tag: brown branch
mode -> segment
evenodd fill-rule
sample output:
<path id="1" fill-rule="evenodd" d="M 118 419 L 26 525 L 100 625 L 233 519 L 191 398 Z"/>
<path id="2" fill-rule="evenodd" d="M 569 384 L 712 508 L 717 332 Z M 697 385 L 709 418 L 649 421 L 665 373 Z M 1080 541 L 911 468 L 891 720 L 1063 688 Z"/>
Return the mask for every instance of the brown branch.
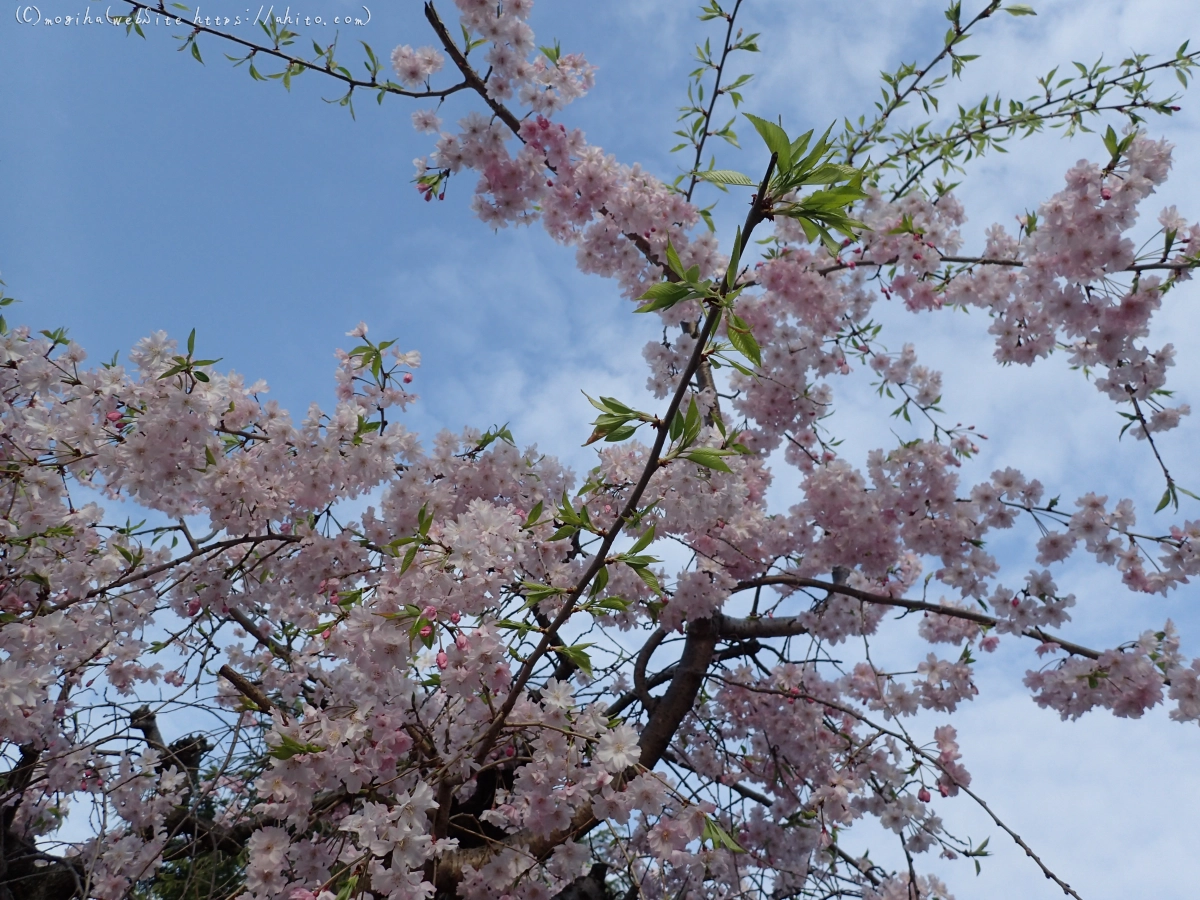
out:
<path id="1" fill-rule="evenodd" d="M 722 93 L 721 82 L 725 65 L 733 49 L 731 42 L 735 21 L 741 6 L 742 0 L 736 0 L 733 10 L 727 14 L 727 29 L 720 61 L 715 70 L 715 76 L 708 109 L 703 114 L 703 126 L 697 143 L 690 181 L 684 197 L 690 203 L 699 179 L 699 170 L 702 160 L 703 151 L 708 137 L 711 135 L 710 128 L 716 103 Z"/>
<path id="2" fill-rule="evenodd" d="M 274 47 L 254 43 L 198 22 L 186 22 L 193 35 L 203 32 L 251 50 L 251 55 L 264 54 L 301 68 L 327 75 L 346 84 L 352 89 L 359 87 L 412 98 L 443 98 L 474 86 L 465 81 L 444 90 L 408 91 L 391 82 L 380 83 L 374 75 L 370 81 L 355 78 L 337 69 L 327 57 L 323 64 L 292 56 Z M 168 9 L 162 0 L 156 5 L 134 0 L 122 0 L 134 9 L 173 18 L 183 18 Z"/>
<path id="3" fill-rule="evenodd" d="M 265 535 L 249 535 L 217 542 L 200 548 L 192 552 L 144 570 L 132 572 L 104 586 L 91 590 L 81 598 L 74 600 L 68 599 L 51 610 L 56 611 L 81 600 L 91 599 L 107 592 L 156 575 L 204 555 L 218 552 L 245 544 L 255 544 L 273 541 L 284 543 L 297 543 L 305 539 L 301 536 L 269 533 Z"/>
<path id="4" fill-rule="evenodd" d="M 824 276 L 832 273 L 859 267 L 881 268 L 894 265 L 898 262 L 898 256 L 885 261 L 866 259 L 850 261 L 839 261 L 816 269 L 817 274 Z M 989 265 L 1013 267 L 1024 267 L 1028 264 L 1021 260 L 1005 258 L 949 256 L 941 256 L 940 261 L 968 265 Z M 1134 264 L 1118 271 L 1138 274 L 1143 271 L 1162 270 L 1177 272 L 1197 268 L 1200 263 L 1184 261 L 1138 264 Z M 739 282 L 739 286 L 746 287 L 757 283 L 756 279 L 752 278 L 746 281 Z"/>
<path id="5" fill-rule="evenodd" d="M 650 770 L 662 757 L 683 719 L 692 708 L 713 658 L 718 635 L 712 619 L 699 619 L 689 623 L 683 651 L 668 689 L 657 702 L 639 739 L 640 754 L 639 765 Z"/>
<path id="6" fill-rule="evenodd" d="M 782 574 L 765 576 L 740 582 L 734 587 L 735 592 L 766 586 L 781 586 L 824 590 L 874 604 L 938 614 L 970 621 L 993 628 L 1003 620 L 993 616 L 967 609 L 876 594 L 835 583 Z M 807 632 L 798 617 L 746 619 L 738 619 L 719 614 L 714 617 L 715 626 L 723 638 L 777 637 L 792 636 Z M 1068 641 L 1031 625 L 1022 631 L 1021 635 L 1044 642 L 1055 643 L 1068 653 L 1095 660 L 1099 658 L 1100 652 Z"/>
<path id="7" fill-rule="evenodd" d="M 667 424 L 672 421 L 690 387 L 691 379 L 704 358 L 705 347 L 721 316 L 721 304 L 712 302 L 688 363 L 681 375 L 672 399 L 660 421 L 655 441 L 647 457 L 642 474 L 612 526 L 607 532 L 583 576 L 565 599 L 562 608 L 535 648 L 526 659 L 516 677 L 504 702 L 481 739 L 474 758 L 481 764 L 490 751 L 537 664 L 553 645 L 559 630 L 574 612 L 575 606 L 599 571 L 606 563 L 609 552 L 625 525 L 637 519 L 638 505 L 653 476 L 660 467 L 662 454 L 669 432 Z M 742 233 L 743 247 L 749 240 L 755 227 L 767 218 L 770 200 L 767 191 L 778 157 L 773 152 L 758 192 L 747 214 Z M 721 289 L 725 294 L 727 283 L 723 281 Z"/>
<path id="8" fill-rule="evenodd" d="M 283 716 L 284 724 L 287 724 L 287 710 L 275 703 L 259 688 L 227 664 L 220 668 L 218 673 L 233 685 L 240 694 L 254 703 L 263 713 L 270 714 L 272 710 L 278 710 Z"/>
<path id="9" fill-rule="evenodd" d="M 470 64 L 449 33 L 431 2 L 426 2 L 424 6 L 425 17 L 441 41 L 444 48 L 464 78 L 466 86 L 475 91 L 484 101 L 498 118 L 508 126 L 515 136 L 519 136 L 520 122 L 515 115 L 502 104 L 490 96 L 486 85 L 479 75 Z"/>
<path id="10" fill-rule="evenodd" d="M 642 701 L 645 709 L 650 712 L 658 701 L 648 694 L 648 690 L 674 679 L 678 664 L 674 663 L 663 670 L 643 680 L 643 690 L 639 692 L 635 683 L 635 689 L 624 694 L 608 707 L 605 714 L 607 718 L 614 718 L 636 701 Z M 714 653 L 713 661 L 718 662 L 745 656 L 752 656 L 764 647 L 755 638 L 736 644 Z M 648 705 L 642 697 L 649 699 Z"/>
<path id="11" fill-rule="evenodd" d="M 636 658 L 633 673 L 634 694 L 641 702 L 647 713 L 653 712 L 654 701 L 649 694 L 649 686 L 646 681 L 646 671 L 650 660 L 658 646 L 666 639 L 667 633 L 660 624 L 646 641 Z"/>
<path id="12" fill-rule="evenodd" d="M 802 694 L 806 698 L 849 715 L 879 732 L 902 742 L 912 753 L 926 760 L 978 804 L 989 816 L 1038 866 L 1047 879 L 1054 881 L 1066 894 L 1078 900 L 1082 899 L 1067 883 L 1060 879 L 1020 837 L 1017 833 L 1003 822 L 979 796 L 962 783 L 944 766 L 939 758 L 920 747 L 905 733 L 886 728 L 874 722 L 857 710 L 825 699 Z"/>
<path id="13" fill-rule="evenodd" d="M 260 644 L 268 649 L 276 657 L 291 663 L 291 654 L 287 649 L 273 640 L 264 632 L 242 611 L 230 605 L 228 609 L 228 615 L 233 620 Z"/>
<path id="14" fill-rule="evenodd" d="M 913 73 L 914 79 L 902 92 L 893 86 L 893 97 L 866 133 L 862 134 L 857 142 L 849 147 L 846 152 L 846 163 L 852 166 L 854 156 L 866 148 L 880 132 L 892 113 L 904 106 L 909 96 L 918 89 L 922 79 L 932 71 L 947 55 L 954 56 L 952 49 L 962 41 L 949 41 L 925 67 Z M 951 29 L 958 36 L 965 35 L 980 21 L 991 16 L 1000 6 L 999 0 L 993 0 L 965 26 L 954 24 Z"/>

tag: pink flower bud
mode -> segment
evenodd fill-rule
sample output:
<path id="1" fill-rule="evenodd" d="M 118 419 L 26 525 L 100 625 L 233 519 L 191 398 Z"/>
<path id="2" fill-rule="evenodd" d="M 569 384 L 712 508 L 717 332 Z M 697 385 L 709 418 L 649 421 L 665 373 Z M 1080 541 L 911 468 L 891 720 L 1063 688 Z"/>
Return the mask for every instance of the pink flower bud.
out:
<path id="1" fill-rule="evenodd" d="M 403 377 L 403 383 L 407 384 L 411 384 L 413 380 L 413 376 L 412 373 L 405 373 Z"/>
<path id="2" fill-rule="evenodd" d="M 460 614 L 456 611 L 451 613 L 450 619 L 453 624 L 458 624 L 461 618 Z"/>
<path id="3" fill-rule="evenodd" d="M 429 605 L 423 609 L 423 616 L 428 619 L 435 620 L 438 614 L 436 607 Z"/>
<path id="4" fill-rule="evenodd" d="M 931 795 L 929 791 L 923 786 L 918 792 L 918 798 L 920 802 L 926 803 L 931 800 Z"/>
<path id="5" fill-rule="evenodd" d="M 1101 195 L 1102 199 L 1106 201 L 1110 200 L 1112 196 L 1112 189 L 1106 186 L 1101 191 Z"/>
<path id="6" fill-rule="evenodd" d="M 420 628 L 420 635 L 423 637 L 429 637 L 432 633 L 432 626 L 427 625 Z"/>
<path id="7" fill-rule="evenodd" d="M 118 411 L 114 410 L 107 413 L 105 417 L 110 423 L 115 423 L 120 421 L 123 415 Z"/>
<path id="8" fill-rule="evenodd" d="M 436 657 L 436 664 L 439 669 L 444 670 L 448 667 L 448 654 L 444 651 L 439 651 Z"/>

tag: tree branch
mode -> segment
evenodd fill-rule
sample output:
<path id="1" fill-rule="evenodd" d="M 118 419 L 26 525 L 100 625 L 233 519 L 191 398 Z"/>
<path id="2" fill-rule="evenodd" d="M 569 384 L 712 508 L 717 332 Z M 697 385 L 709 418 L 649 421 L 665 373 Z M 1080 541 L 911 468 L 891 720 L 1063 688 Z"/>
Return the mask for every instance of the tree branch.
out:
<path id="1" fill-rule="evenodd" d="M 734 592 L 765 586 L 781 586 L 818 589 L 860 600 L 864 602 L 916 611 L 928 612 L 971 621 L 994 628 L 1003 620 L 993 616 L 971 610 L 920 601 L 875 594 L 844 585 L 796 576 L 780 574 L 745 580 L 736 585 Z M 807 629 L 801 624 L 799 617 L 739 619 L 719 614 L 713 618 L 716 629 L 723 638 L 782 637 L 806 633 Z M 1095 660 L 1099 658 L 1100 652 L 1066 640 L 1033 626 L 1022 630 L 1022 635 L 1044 643 L 1052 642 L 1071 654 Z"/>

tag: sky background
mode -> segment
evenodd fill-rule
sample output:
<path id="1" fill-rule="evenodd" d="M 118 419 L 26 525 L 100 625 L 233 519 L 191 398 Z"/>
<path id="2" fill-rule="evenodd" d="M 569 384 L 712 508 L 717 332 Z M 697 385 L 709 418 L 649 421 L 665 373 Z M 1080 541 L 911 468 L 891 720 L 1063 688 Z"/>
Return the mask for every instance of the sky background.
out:
<path id="1" fill-rule="evenodd" d="M 333 351 L 359 320 L 425 357 L 413 387 L 422 395 L 405 424 L 423 433 L 508 422 L 518 441 L 564 457 L 579 473 L 592 463 L 580 445 L 593 414 L 580 391 L 644 400 L 642 346 L 659 335 L 649 317 L 634 317 L 612 283 L 574 271 L 572 250 L 554 245 L 538 228 L 491 231 L 469 213 L 471 174 L 451 181 L 445 202 L 424 204 L 412 185 L 413 159 L 429 152 L 432 141 L 410 129 L 413 102 L 359 96 L 356 121 L 334 104 L 338 86 L 306 73 L 287 92 L 230 66 L 215 38 L 200 41 L 206 66 L 176 52 L 175 29 L 146 27 L 147 41 L 106 26 L 20 26 L 9 6 L 0 17 L 0 275 L 21 302 L 6 317 L 41 329 L 65 325 L 98 363 L 160 328 L 182 339 L 195 326 L 198 353 L 271 386 L 271 395 L 299 417 L 312 401 L 332 405 Z M 1193 896 L 1199 880 L 1200 729 L 1170 723 L 1160 710 L 1135 723 L 1098 713 L 1072 724 L 1034 706 L 1019 681 L 1037 662 L 1031 647 L 1009 641 L 979 665 L 981 697 L 954 718 L 977 790 L 1082 897 Z M 947 418 L 975 423 L 990 439 L 962 477 L 969 484 L 1008 464 L 1020 468 L 1069 503 L 1088 490 L 1136 499 L 1146 530 L 1162 531 L 1168 515 L 1150 516 L 1163 487 L 1144 444 L 1116 441 L 1120 421 L 1109 402 L 1056 356 L 1029 369 L 997 369 L 983 315 L 914 316 L 880 307 L 889 346 L 916 341 L 922 361 L 945 372 Z M 759 75 L 746 94 L 747 110 L 782 120 L 792 134 L 866 111 L 878 93 L 878 71 L 934 55 L 946 27 L 941 4 L 914 0 L 745 0 L 746 30 L 763 32 L 761 55 L 741 59 Z M 668 153 L 696 42 L 717 31 L 696 21 L 696 4 L 674 0 L 540 0 L 531 19 L 540 41 L 583 53 L 599 67 L 596 89 L 561 117 L 618 158 L 670 179 L 686 161 Z M 1037 2 L 1038 17 L 999 17 L 970 42 L 981 58 L 947 91 L 944 109 L 997 90 L 1023 99 L 1053 65 L 1120 59 L 1131 51 L 1172 54 L 1196 19 L 1192 4 L 1170 0 Z M 958 193 L 968 210 L 967 249 L 978 249 L 989 223 L 1007 223 L 1060 188 L 1064 171 L 1080 157 L 1103 157 L 1094 135 L 1063 141 L 1051 133 L 974 164 Z M 1068 635 L 1084 644 L 1112 646 L 1174 618 L 1190 655 L 1200 655 L 1200 617 L 1191 588 L 1162 599 L 1129 596 L 1109 571 L 1071 563 L 1054 574 L 1080 601 Z M 1060 892 L 965 798 L 940 803 L 939 812 L 957 832 L 992 839 L 982 879 L 968 865 L 924 861 L 947 878 L 959 898 L 1060 897 Z M 1200 216 L 1200 122 L 1194 97 L 1185 97 L 1181 114 L 1148 125 L 1177 144 L 1173 178 L 1143 209 L 1149 219 L 1172 202 L 1189 218 Z M 832 424 L 856 463 L 869 448 L 894 444 L 888 412 L 861 377 L 834 385 L 841 408 Z M 1171 293 L 1154 335 L 1180 350 L 1172 386 L 1196 406 L 1200 333 L 1191 287 Z M 416 1 L 371 5 L 371 24 L 342 31 L 343 61 L 359 59 L 349 44 L 364 39 L 383 57 L 398 43 L 433 43 Z M 1162 441 L 1178 481 L 1200 493 L 1194 422 Z M 745 153 L 718 146 L 719 165 L 756 172 L 765 160 L 745 127 Z M 43 0 L 42 16 L 98 15 L 106 5 L 82 0 Z M 1034 536 L 1023 530 L 996 542 L 1010 560 L 1027 565 Z M 312 0 L 291 12 L 328 18 L 360 8 L 337 0 Z M 780 511 L 797 497 L 797 478 L 779 467 L 772 500 Z M 201 14 L 248 14 L 236 1 L 201 4 Z M 879 649 L 911 660 L 911 645 L 898 638 Z M 333 39 L 333 26 L 300 30 L 323 43 Z M 741 212 L 726 199 L 717 218 L 730 221 Z M 473 104 L 454 101 L 445 116 L 451 121 Z M 929 717 L 914 727 L 926 732 L 946 717 Z M 890 859 L 882 841 L 872 853 Z M 1198 517 L 1195 502 L 1180 517 Z"/>

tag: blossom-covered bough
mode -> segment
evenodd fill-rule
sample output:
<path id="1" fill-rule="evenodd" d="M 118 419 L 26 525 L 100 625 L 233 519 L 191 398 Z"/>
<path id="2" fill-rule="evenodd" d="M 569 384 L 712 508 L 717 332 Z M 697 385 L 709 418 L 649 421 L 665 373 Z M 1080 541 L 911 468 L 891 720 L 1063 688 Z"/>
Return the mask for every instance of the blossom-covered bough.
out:
<path id="1" fill-rule="evenodd" d="M 539 222 L 556 241 L 576 247 L 579 269 L 612 278 L 673 336 L 646 348 L 650 388 L 663 404 L 646 411 L 609 396 L 593 400 L 599 411 L 589 442 L 603 443 L 582 482 L 502 428 L 438 435 L 430 444 L 403 427 L 417 353 L 352 332 L 359 344 L 339 354 L 337 407 L 298 420 L 161 333 L 141 341 L 125 366 L 85 364 L 64 333 L 3 326 L 0 361 L 0 898 L 949 897 L 937 878 L 918 874 L 919 857 L 987 855 L 983 846 L 955 837 L 934 797 L 975 796 L 951 724 L 914 735 L 905 720 L 924 709 L 948 714 L 972 696 L 974 656 L 1009 640 L 1035 640 L 1047 663 L 1025 679 L 1037 702 L 1072 718 L 1098 706 L 1139 717 L 1166 697 L 1180 722 L 1200 720 L 1200 663 L 1181 655 L 1170 622 L 1111 649 L 1088 649 L 1065 632 L 1075 601 L 1045 568 L 1086 550 L 1136 591 L 1166 594 L 1199 572 L 1200 522 L 1179 519 L 1165 534 L 1137 531 L 1133 503 L 1081 496 L 1073 505 L 1011 468 L 964 484 L 958 466 L 976 451 L 973 431 L 944 422 L 939 406 L 942 376 L 918 364 L 913 346 L 890 353 L 871 310 L 882 299 L 916 312 L 981 307 L 1001 362 L 1031 364 L 1058 349 L 1116 404 L 1166 485 L 1160 509 L 1178 512 L 1185 489 L 1173 477 L 1153 438 L 1188 411 L 1165 388 L 1174 350 L 1145 346 L 1152 314 L 1200 258 L 1200 236 L 1171 206 L 1152 250 L 1138 252 L 1128 236 L 1140 206 L 1166 180 L 1172 149 L 1138 127 L 1149 114 L 1173 111 L 1173 98 L 1155 98 L 1152 74 L 1170 69 L 1187 80 L 1195 55 L 1082 69 L 1073 80 L 1049 75 L 1028 102 L 989 98 L 940 129 L 893 126 L 893 113 L 936 92 L 971 59 L 958 51 L 972 29 L 999 12 L 1031 11 L 989 2 L 973 19 L 954 2 L 944 44 L 928 63 L 885 75 L 884 100 L 841 134 L 793 138 L 769 119 L 748 117 L 770 152 L 757 176 L 701 166 L 721 106 L 740 105 L 747 76 L 731 79 L 730 55 L 757 48 L 735 25 L 741 1 L 702 16 L 722 25 L 723 43 L 703 48 L 680 132 L 695 163 L 673 185 L 630 168 L 553 120 L 592 85 L 591 66 L 557 47 L 537 51 L 525 0 L 456 0 L 462 28 L 450 29 L 430 3 L 436 47 L 397 47 L 391 58 L 397 83 L 369 47 L 366 79 L 340 66 L 335 45 L 309 59 L 290 50 L 297 35 L 274 23 L 261 46 L 199 22 L 186 34 L 193 51 L 207 35 L 240 43 L 254 78 L 325 73 L 356 91 L 440 100 L 473 93 L 480 107 L 451 130 L 424 108 L 414 124 L 438 135 L 416 176 L 427 200 L 470 171 L 478 175 L 472 206 L 489 225 Z M 1082 162 L 1016 234 L 993 226 L 982 257 L 963 257 L 959 228 L 965 219 L 945 177 L 1011 136 L 1125 118 L 1124 132 L 1107 127 L 1101 163 Z M 844 459 L 826 423 L 836 382 L 858 365 L 903 400 L 895 413 L 927 422 L 927 438 Z M 877 667 L 869 642 L 880 630 L 909 628 L 931 645 L 906 673 Z M 872 816 L 897 835 L 906 864 L 892 872 L 852 849 L 852 825 Z M 719 238 L 692 196 L 702 183 L 728 188 L 747 213 L 734 234 Z M 1037 527 L 1037 562 L 998 560 L 987 548 L 996 530 Z M 771 460 L 799 482 L 803 499 L 787 510 L 770 510 Z M 147 510 L 147 522 L 117 526 L 97 504 L 104 496 Z M 1077 896 L 1006 823 L 996 821 L 1065 893 Z M 192 732 L 169 745 L 158 720 L 173 717 Z M 285 67 L 268 77 L 253 66 L 273 56 Z M 137 15 L 169 13 L 164 5 L 130 3 Z M 458 81 L 435 86 L 448 58 Z"/>

